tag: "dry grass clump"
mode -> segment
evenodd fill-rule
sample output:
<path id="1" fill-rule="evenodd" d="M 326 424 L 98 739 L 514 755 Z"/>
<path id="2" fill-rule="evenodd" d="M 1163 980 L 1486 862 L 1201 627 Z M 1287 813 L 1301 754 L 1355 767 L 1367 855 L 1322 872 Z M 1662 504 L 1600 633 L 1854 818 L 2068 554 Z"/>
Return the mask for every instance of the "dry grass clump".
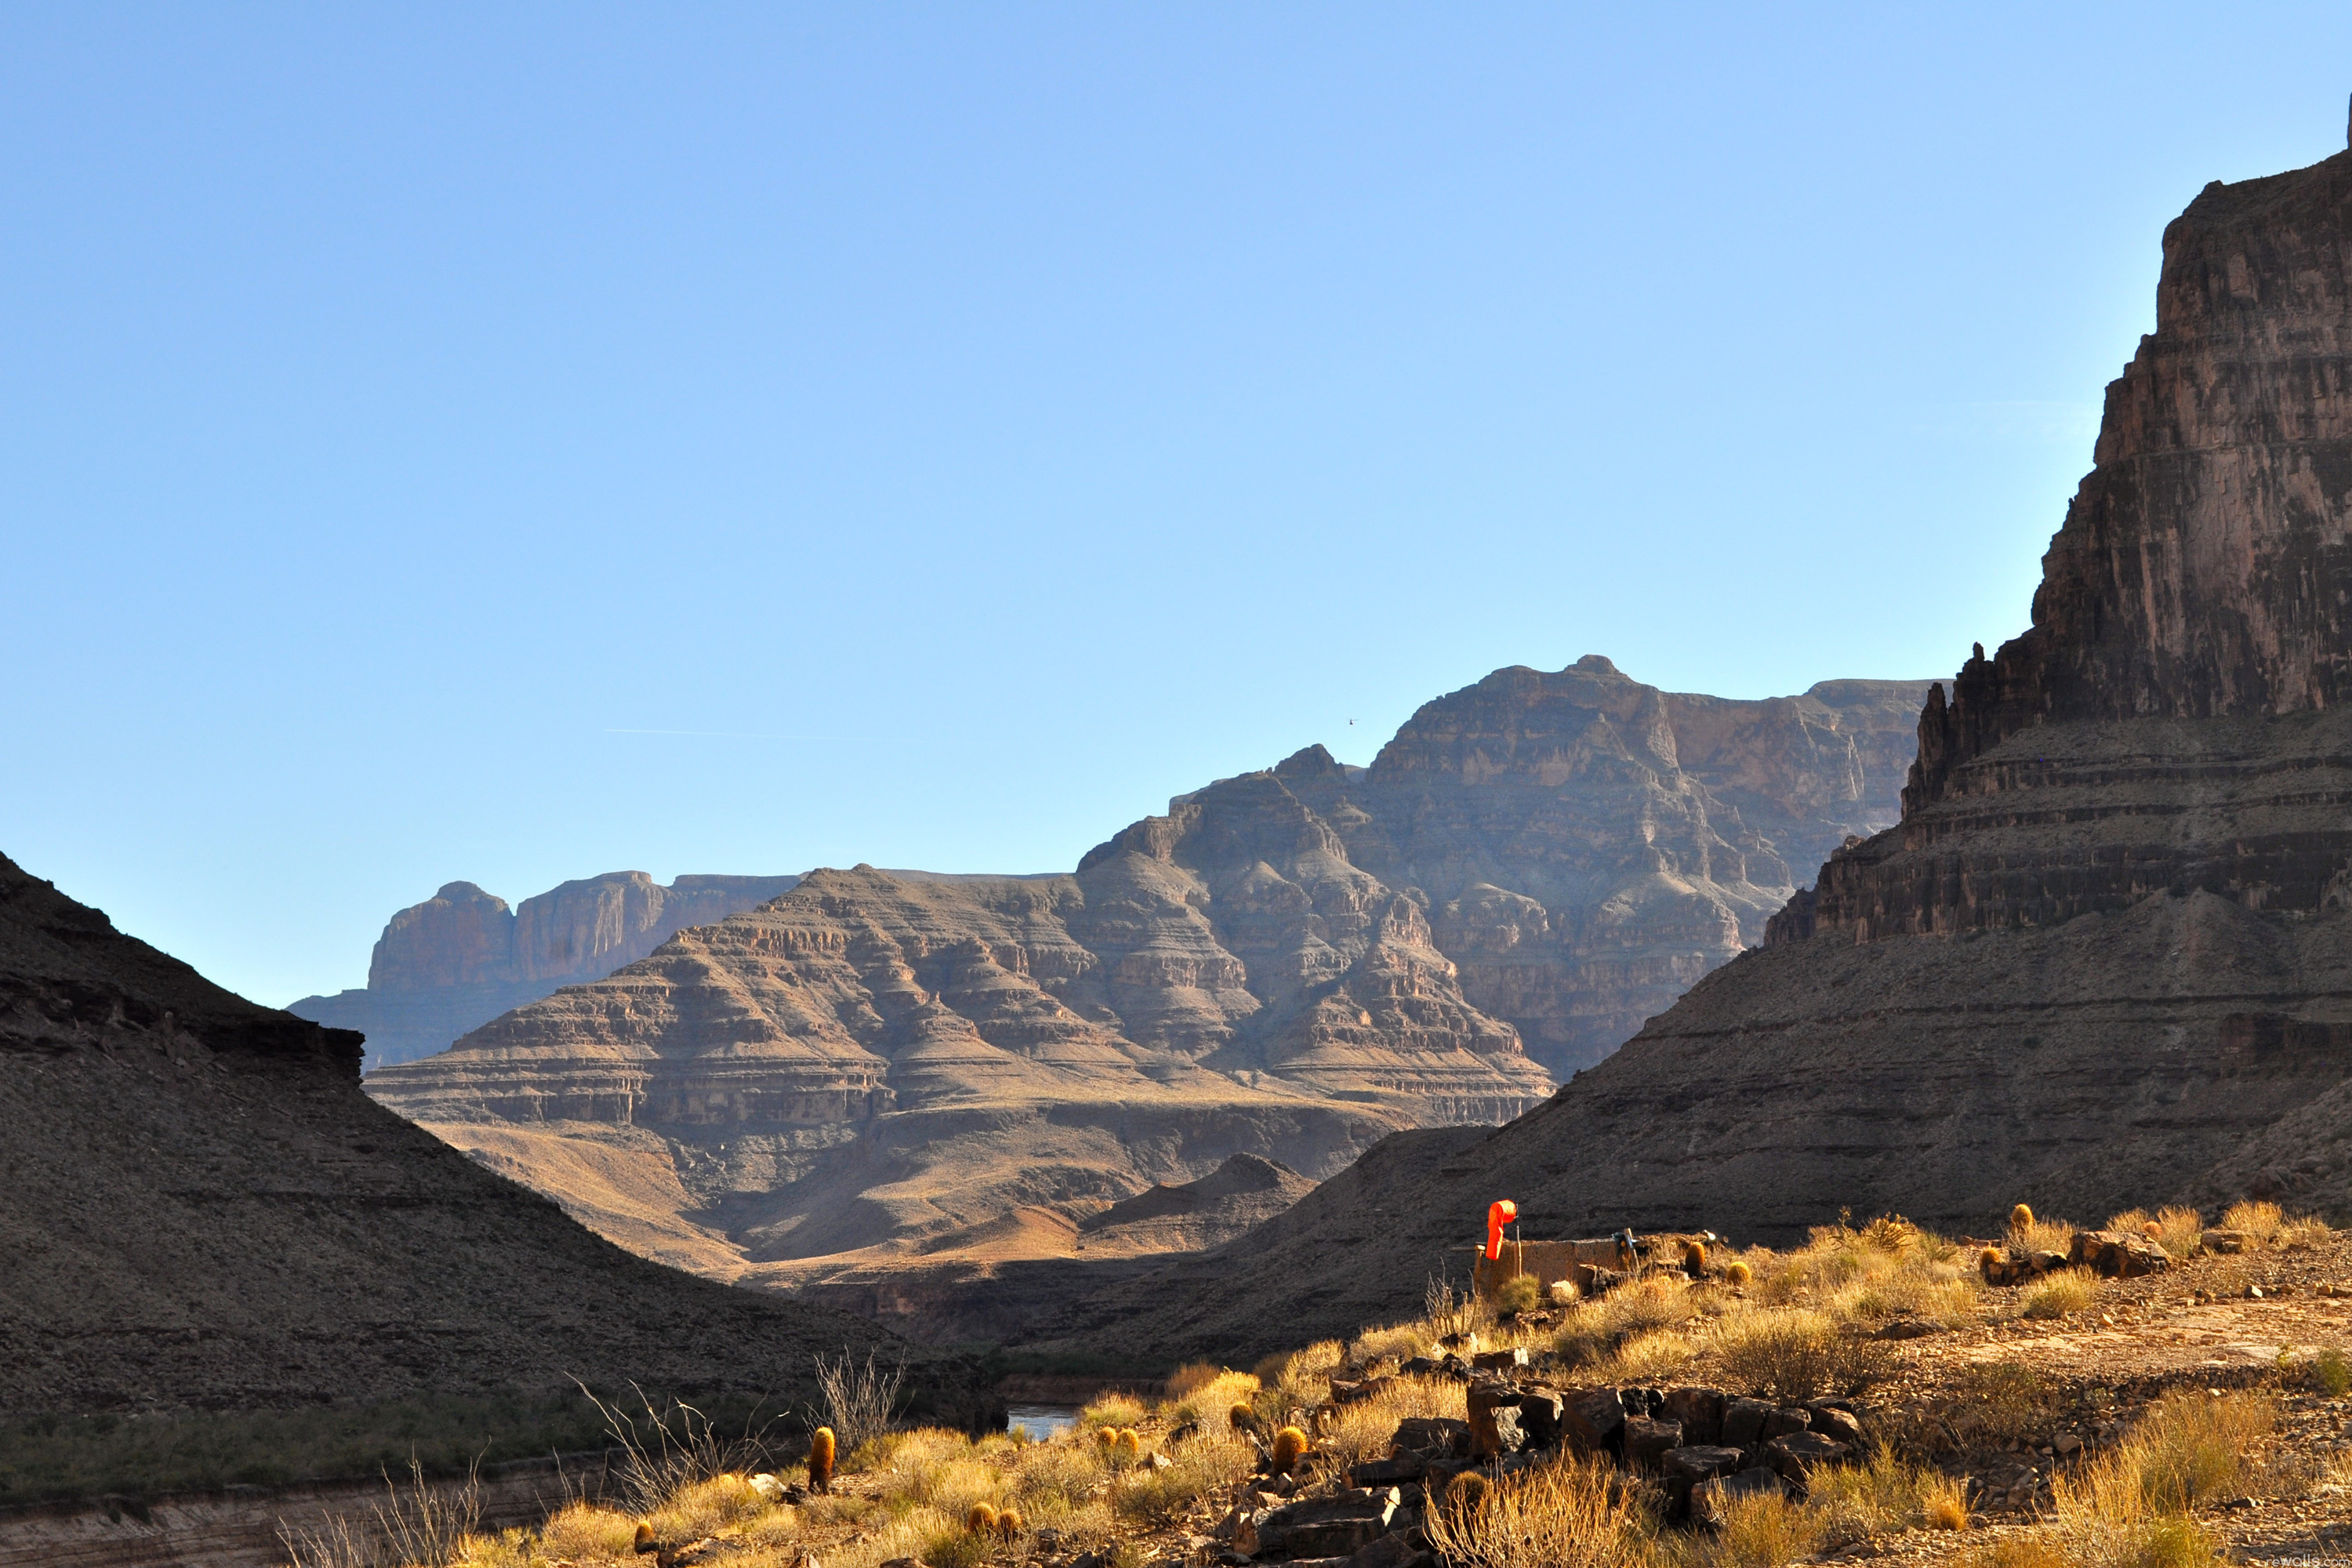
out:
<path id="1" fill-rule="evenodd" d="M 1846 1224 L 1813 1228 L 1806 1247 L 1786 1255 L 1752 1247 L 1740 1261 L 1753 1274 L 1756 1299 L 1770 1306 L 1818 1308 L 1838 1321 L 1880 1322 L 1906 1317 L 1955 1324 L 1969 1320 L 1978 1288 L 1971 1263 L 1956 1245 L 1898 1216 L 1886 1215 L 1858 1227 Z"/>
<path id="2" fill-rule="evenodd" d="M 2198 1210 L 2175 1205 L 2163 1207 L 2151 1215 L 2147 1210 L 2136 1207 L 2109 1216 L 2105 1229 L 2153 1240 L 2175 1259 L 2186 1259 L 2200 1252 L 2204 1226 Z"/>
<path id="3" fill-rule="evenodd" d="M 1366 1330 L 1349 1345 L 1348 1360 L 1355 1365 L 1369 1366 L 1387 1360 L 1406 1361 L 1426 1353 L 1429 1342 L 1423 1323 L 1410 1323 Z"/>
<path id="4" fill-rule="evenodd" d="M 2086 1268 L 2068 1268 L 2043 1277 L 2030 1288 L 2023 1300 L 2022 1316 L 2038 1320 L 2063 1318 L 2094 1310 L 2097 1303 L 2103 1285 L 2097 1276 Z"/>
<path id="5" fill-rule="evenodd" d="M 1165 1397 L 1171 1401 L 1181 1401 L 1204 1387 L 1232 1374 L 1229 1369 L 1205 1363 L 1190 1363 L 1181 1366 L 1166 1379 L 1164 1388 Z"/>
<path id="6" fill-rule="evenodd" d="M 1173 1423 L 1195 1422 L 1204 1430 L 1213 1426 L 1221 1429 L 1230 1427 L 1229 1412 L 1237 1405 L 1248 1405 L 1259 1392 L 1259 1382 L 1253 1373 L 1220 1369 L 1208 1382 L 1196 1384 L 1181 1395 L 1173 1395 L 1167 1407 Z"/>
<path id="7" fill-rule="evenodd" d="M 1402 1421 L 1411 1417 L 1441 1417 L 1466 1420 L 1465 1386 L 1450 1379 L 1400 1377 L 1370 1397 L 1337 1408 L 1319 1446 L 1338 1465 L 1349 1466 L 1389 1458 L 1389 1442 Z"/>
<path id="8" fill-rule="evenodd" d="M 1864 1464 L 1828 1468 L 1812 1477 L 1805 1507 L 1814 1517 L 1818 1541 L 1827 1545 L 1842 1546 L 1876 1535 L 1915 1529 L 1965 1529 L 1968 1518 L 1964 1480 L 1902 1459 L 1884 1445 L 1874 1449 Z"/>
<path id="9" fill-rule="evenodd" d="M 2004 1444 L 2045 1434 L 2065 1405 L 2064 1390 L 2030 1367 L 2011 1363 L 1987 1363 L 1959 1368 L 1954 1400 L 1941 1412 L 1941 1418 L 1961 1443 Z"/>
<path id="10" fill-rule="evenodd" d="M 2077 1227 L 2070 1221 L 2031 1216 L 2022 1226 L 2012 1223 L 2007 1235 L 2011 1249 L 2030 1252 L 2053 1252 L 2062 1255 L 2069 1255 Z"/>
<path id="11" fill-rule="evenodd" d="M 1139 1468 L 1115 1487 L 1110 1496 L 1111 1510 L 1120 1517 L 1151 1525 L 1168 1523 L 1195 1500 L 1213 1492 L 1222 1494 L 1236 1487 L 1249 1476 L 1256 1461 L 1256 1449 L 1230 1430 L 1205 1428 L 1202 1433 L 1170 1449 L 1171 1465 L 1164 1468 Z"/>
<path id="12" fill-rule="evenodd" d="M 1822 1521 L 1817 1511 L 1774 1492 L 1735 1500 L 1726 1508 L 1721 1527 L 1713 1537 L 1700 1543 L 1695 1555 L 1703 1568 L 1778 1568 L 1814 1553 L 1822 1541 Z"/>
<path id="13" fill-rule="evenodd" d="M 1147 1417 L 1146 1404 L 1134 1394 L 1122 1391 L 1113 1391 L 1103 1394 L 1083 1407 L 1079 1415 L 1079 1425 L 1086 1429 L 1107 1428 L 1114 1430 L 1132 1426 Z"/>
<path id="14" fill-rule="evenodd" d="M 1618 1568 L 1649 1554 L 1650 1524 L 1633 1492 L 1612 1482 L 1612 1473 L 1602 1462 L 1582 1458 L 1567 1458 L 1542 1464 L 1444 1503 L 1429 1515 L 1426 1530 L 1433 1546 L 1446 1562 L 1461 1568 Z"/>
<path id="15" fill-rule="evenodd" d="M 1746 1392 L 1798 1402 L 1832 1393 L 1856 1393 L 1888 1375 L 1894 1362 L 1884 1345 L 1843 1333 L 1828 1313 L 1808 1308 L 1768 1308 L 1724 1318 L 1709 1331 L 1706 1347 L 1718 1362 L 1725 1380 Z"/>
<path id="16" fill-rule="evenodd" d="M 1540 1282 L 1531 1274 L 1521 1273 L 1506 1279 L 1495 1289 L 1493 1302 L 1496 1313 L 1504 1315 L 1516 1315 L 1534 1310 L 1543 1303 L 1545 1295 Z"/>
<path id="17" fill-rule="evenodd" d="M 1574 1308 L 1567 1314 L 1554 1339 L 1553 1349 L 1572 1366 L 1600 1362 L 1635 1337 L 1683 1327 L 1700 1312 L 1692 1285 L 1673 1275 L 1654 1275 L 1632 1282 Z"/>
<path id="18" fill-rule="evenodd" d="M 2220 1560 L 2220 1543 L 2189 1515 L 2241 1489 L 2254 1462 L 2254 1449 L 2275 1425 L 2275 1406 L 2267 1395 L 2242 1394 L 2220 1395 L 2175 1393 L 2159 1401 L 2116 1449 L 2074 1475 L 2060 1477 L 2055 1485 L 2056 1522 L 2048 1549 L 2073 1568 L 2207 1568 Z M 2020 1552 L 2004 1568 L 2039 1568 Z"/>
<path id="19" fill-rule="evenodd" d="M 1637 1334 L 1624 1342 L 1593 1371 L 1594 1382 L 1642 1384 L 1664 1381 L 1681 1371 L 1695 1358 L 1697 1347 L 1686 1336 L 1661 1329 Z"/>
<path id="20" fill-rule="evenodd" d="M 2241 1232 L 2255 1246 L 2267 1247 L 2276 1240 L 2285 1222 L 2281 1206 L 2274 1203 L 2264 1201 L 2242 1201 L 2231 1205 L 2224 1214 L 2219 1228 Z"/>

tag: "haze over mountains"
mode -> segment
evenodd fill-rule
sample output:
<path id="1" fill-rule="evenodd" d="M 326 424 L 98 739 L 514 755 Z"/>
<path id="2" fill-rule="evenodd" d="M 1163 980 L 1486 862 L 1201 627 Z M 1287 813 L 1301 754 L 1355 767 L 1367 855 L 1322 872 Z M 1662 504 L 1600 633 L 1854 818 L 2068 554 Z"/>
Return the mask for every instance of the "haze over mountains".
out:
<path id="1" fill-rule="evenodd" d="M 944 878 L 858 868 L 818 871 L 761 907 L 681 931 L 646 958 L 501 1016 L 436 1058 L 386 1068 L 369 1079 L 377 1096 L 637 1249 L 727 1278 L 793 1285 L 949 1336 L 996 1331 L 1047 1289 L 1034 1282 L 971 1289 L 1036 1263 L 1129 1259 L 1164 1247 L 1169 1227 L 1086 1232 L 1093 1215 L 1153 1184 L 1192 1184 L 1244 1155 L 1319 1179 L 1399 1128 L 1509 1121 L 1761 932 L 1792 891 L 1792 868 L 1888 819 L 1923 682 L 1827 681 L 1801 697 L 1747 702 L 1659 692 L 1593 656 L 1557 673 L 1513 668 L 1424 706 L 1365 769 L 1310 747 L 1268 770 L 1215 783 L 1111 837 L 1061 877 Z M 1218 1203 L 1180 1226 L 1188 1246 L 1219 1239 L 1263 1216 L 1251 1205 Z"/>
<path id="2" fill-rule="evenodd" d="M 1832 1212 L 1894 1210 L 1948 1231 L 1990 1233 L 2011 1202 L 2092 1219 L 2129 1205 L 2268 1195 L 2344 1212 L 2352 1170 L 2344 1111 L 2352 1075 L 2352 152 L 2290 174 L 2206 189 L 2165 232 L 2156 329 L 2109 390 L 2095 458 L 2046 555 L 2030 630 L 1929 694 L 1899 826 L 1831 854 L 1817 882 L 1772 921 L 1769 943 L 1720 969 L 1539 1110 L 1496 1132 L 1446 1129 L 1394 1138 L 1267 1226 L 1178 1272 L 1105 1289 L 1061 1326 L 1066 1340 L 1233 1357 L 1404 1310 L 1494 1198 L 1513 1197 L 1529 1236 L 1709 1226 L 1745 1239 L 1780 1239 Z"/>

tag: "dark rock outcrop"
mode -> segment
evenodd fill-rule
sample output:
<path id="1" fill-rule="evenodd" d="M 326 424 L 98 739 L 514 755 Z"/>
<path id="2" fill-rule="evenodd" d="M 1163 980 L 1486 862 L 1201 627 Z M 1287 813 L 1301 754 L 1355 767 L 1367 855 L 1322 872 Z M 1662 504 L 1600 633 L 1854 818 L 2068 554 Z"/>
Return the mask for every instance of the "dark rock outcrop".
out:
<path id="1" fill-rule="evenodd" d="M 979 1419 L 985 1402 L 968 1370 L 903 1345 L 866 1320 L 726 1288 L 645 1261 L 589 1233 L 541 1197 L 492 1173 L 369 1100 L 360 1089 L 358 1037 L 235 997 L 0 858 L 0 1164 L 8 1185 L 0 1230 L 0 1400 L 19 1415 L 127 1408 L 295 1406 L 433 1392 L 557 1393 L 575 1375 L 616 1393 L 634 1378 L 651 1390 L 782 1396 L 809 1385 L 812 1355 L 849 1348 L 911 1358 L 927 1399 L 950 1418 Z"/>
<path id="2" fill-rule="evenodd" d="M 1284 1215 L 1189 1269 L 1106 1291 L 1065 1321 L 1063 1336 L 1095 1345 L 1149 1342 L 1173 1357 L 1237 1357 L 1412 1308 L 1421 1281 L 1471 1242 L 1486 1203 L 1509 1195 L 1531 1236 L 1710 1226 L 1768 1240 L 1790 1237 L 1825 1213 L 1897 1211 L 1953 1231 L 1991 1230 L 2012 1202 L 2094 1220 L 2125 1205 L 2263 1192 L 2339 1204 L 2351 1166 L 2335 1127 L 2352 1089 L 2352 710 L 2346 704 L 2352 580 L 2352 153 L 2305 170 L 2204 192 L 2167 232 L 2158 326 L 2110 393 L 2096 458 L 2048 553 L 2032 629 L 1929 695 L 1900 825 L 1832 852 L 1811 895 L 1794 896 L 1772 922 L 1770 943 L 1717 971 L 1543 1108 L 1493 1134 L 1395 1137 Z"/>
<path id="3" fill-rule="evenodd" d="M 366 1035 L 369 1068 L 428 1056 L 490 1019 L 551 994 L 563 984 L 595 978 L 646 955 L 683 927 L 719 920 L 791 889 L 797 877 L 683 876 L 666 887 L 636 870 L 566 882 L 510 910 L 504 900 L 465 880 L 445 884 L 431 900 L 396 912 L 375 944 L 366 987 L 301 998 L 287 1009 L 297 1016 Z"/>

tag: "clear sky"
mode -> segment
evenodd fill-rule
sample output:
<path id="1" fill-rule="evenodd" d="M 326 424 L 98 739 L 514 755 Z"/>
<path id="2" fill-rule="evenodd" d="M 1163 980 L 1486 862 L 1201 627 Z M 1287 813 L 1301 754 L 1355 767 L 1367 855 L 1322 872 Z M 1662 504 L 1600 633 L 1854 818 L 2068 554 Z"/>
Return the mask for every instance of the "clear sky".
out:
<path id="1" fill-rule="evenodd" d="M 2156 6 L 589 5 L 5 5 L 0 20 L 0 850 L 257 1000 L 358 984 L 384 918 L 456 878 L 517 899 L 602 870 L 776 872 L 859 861 L 951 870 L 1053 870 L 1176 793 L 1320 742 L 1360 763 L 1421 702 L 1514 662 L 1554 668 L 1591 651 L 1666 688 L 1759 697 L 1838 676 L 1934 676 L 2022 627 L 2041 552 L 2087 461 L 2100 394 L 2149 326 L 2161 227 L 2204 184 L 2304 165 L 2345 147 L 2352 7 Z"/>

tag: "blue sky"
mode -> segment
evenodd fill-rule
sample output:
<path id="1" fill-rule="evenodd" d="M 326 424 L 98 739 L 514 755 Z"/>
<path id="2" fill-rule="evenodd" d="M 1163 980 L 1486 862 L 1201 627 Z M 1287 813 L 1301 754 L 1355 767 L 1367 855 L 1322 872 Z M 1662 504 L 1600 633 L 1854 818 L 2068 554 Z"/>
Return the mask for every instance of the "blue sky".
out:
<path id="1" fill-rule="evenodd" d="M 2304 165 L 2344 147 L 2352 14 L 2342 7 L 799 6 L 604 7 L 600 6 L 0 7 L 0 851 L 257 1000 L 357 984 L 387 914 L 461 877 L 514 899 L 599 870 L 777 872 L 860 861 L 954 870 L 1057 868 L 1172 794 L 1319 742 L 1359 763 L 1420 702 L 1513 662 L 1554 668 L 1591 651 L 1664 687 L 1756 697 L 1838 676 L 1931 676 L 2022 627 L 2041 552 L 2087 461 L 2100 394 L 2149 326 L 2161 227 L 2205 184 Z"/>

